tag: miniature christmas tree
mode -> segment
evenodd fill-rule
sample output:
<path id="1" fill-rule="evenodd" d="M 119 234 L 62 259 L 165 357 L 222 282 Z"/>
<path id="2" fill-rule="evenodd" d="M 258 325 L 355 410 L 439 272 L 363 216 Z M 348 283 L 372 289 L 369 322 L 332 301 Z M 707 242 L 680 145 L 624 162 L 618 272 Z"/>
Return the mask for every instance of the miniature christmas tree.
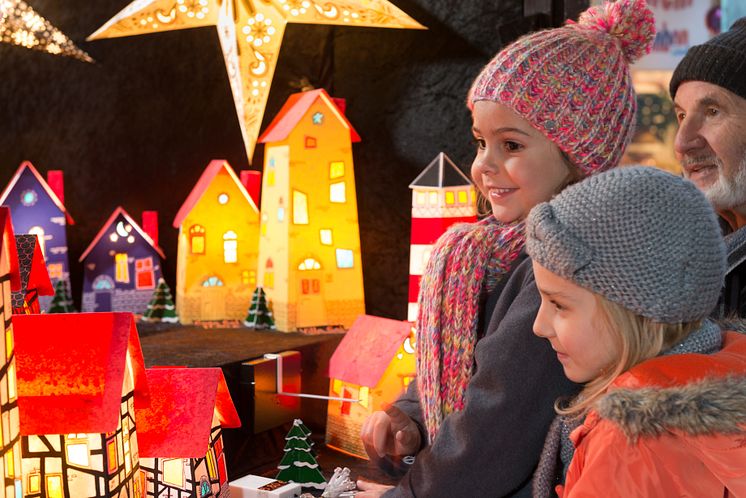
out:
<path id="1" fill-rule="evenodd" d="M 261 287 L 257 287 L 252 296 L 252 300 L 250 306 L 247 317 L 243 322 L 245 326 L 260 329 L 268 328 L 274 330 L 275 326 L 273 315 L 267 303 L 266 295 Z"/>
<path id="2" fill-rule="evenodd" d="M 49 305 L 47 312 L 50 313 L 76 313 L 71 296 L 69 282 L 67 279 L 61 279 L 56 282 L 54 295 Z"/>
<path id="3" fill-rule="evenodd" d="M 150 323 L 177 323 L 179 320 L 175 311 L 175 307 L 170 290 L 164 279 L 160 278 L 151 300 L 148 304 L 147 309 L 140 320 Z"/>
<path id="4" fill-rule="evenodd" d="M 296 419 L 291 429 L 286 436 L 285 454 L 278 466 L 279 472 L 276 479 L 299 484 L 303 487 L 310 487 L 318 489 L 325 489 L 326 481 L 318 468 L 318 464 L 313 454 L 307 439 L 310 433 L 300 420 Z"/>

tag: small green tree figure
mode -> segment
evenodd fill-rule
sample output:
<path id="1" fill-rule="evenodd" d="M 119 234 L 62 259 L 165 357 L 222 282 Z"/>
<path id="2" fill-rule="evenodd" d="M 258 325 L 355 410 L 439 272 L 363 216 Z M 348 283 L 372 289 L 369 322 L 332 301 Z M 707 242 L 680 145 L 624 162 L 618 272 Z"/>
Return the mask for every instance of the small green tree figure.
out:
<path id="1" fill-rule="evenodd" d="M 267 303 L 266 295 L 261 287 L 257 287 L 252 295 L 252 299 L 247 316 L 243 322 L 245 326 L 257 329 L 263 329 L 267 328 L 273 330 L 275 329 L 275 325 L 272 313 Z"/>
<path id="2" fill-rule="evenodd" d="M 73 304 L 68 279 L 61 279 L 56 282 L 54 295 L 47 310 L 48 313 L 75 313 L 76 311 Z"/>
<path id="3" fill-rule="evenodd" d="M 170 290 L 164 279 L 160 278 L 151 300 L 147 305 L 147 309 L 141 318 L 141 321 L 149 323 L 178 323 L 179 319 L 175 311 L 175 307 Z"/>
<path id="4" fill-rule="evenodd" d="M 318 465 L 307 439 L 310 433 L 300 420 L 296 419 L 291 429 L 285 437 L 286 443 L 284 450 L 285 454 L 278 466 L 279 472 L 276 479 L 299 484 L 303 487 L 309 487 L 323 490 L 326 486 L 326 481 L 319 470 Z"/>

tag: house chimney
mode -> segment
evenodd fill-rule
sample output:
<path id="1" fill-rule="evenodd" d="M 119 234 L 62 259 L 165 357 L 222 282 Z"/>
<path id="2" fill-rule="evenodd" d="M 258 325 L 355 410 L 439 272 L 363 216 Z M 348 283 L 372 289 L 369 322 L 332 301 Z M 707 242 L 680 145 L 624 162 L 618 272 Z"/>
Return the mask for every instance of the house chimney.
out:
<path id="1" fill-rule="evenodd" d="M 51 189 L 59 199 L 64 206 L 64 184 L 63 171 L 59 170 L 49 170 L 47 173 L 47 183 Z"/>
<path id="2" fill-rule="evenodd" d="M 158 238 L 159 234 L 158 229 L 158 215 L 157 211 L 142 211 L 142 228 L 145 233 L 152 239 L 155 246 L 158 246 L 159 242 Z"/>
<path id="3" fill-rule="evenodd" d="M 240 178 L 241 182 L 246 189 L 258 209 L 260 206 L 261 176 L 261 172 L 250 170 L 242 170 L 240 173 Z"/>
<path id="4" fill-rule="evenodd" d="M 342 98 L 338 98 L 332 97 L 332 100 L 343 115 L 347 114 L 346 113 L 346 99 Z"/>

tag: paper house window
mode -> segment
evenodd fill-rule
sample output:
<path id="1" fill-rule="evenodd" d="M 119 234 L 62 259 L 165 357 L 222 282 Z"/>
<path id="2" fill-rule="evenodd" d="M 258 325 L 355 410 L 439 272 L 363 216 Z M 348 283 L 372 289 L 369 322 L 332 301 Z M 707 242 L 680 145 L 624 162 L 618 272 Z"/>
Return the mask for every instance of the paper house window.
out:
<path id="1" fill-rule="evenodd" d="M 37 235 L 39 245 L 42 252 L 42 255 L 46 257 L 45 236 L 45 232 L 43 228 L 39 226 L 35 226 L 30 228 L 28 233 L 32 235 Z"/>
<path id="2" fill-rule="evenodd" d="M 115 280 L 119 282 L 128 283 L 130 282 L 129 274 L 128 257 L 126 253 L 115 253 Z"/>
<path id="3" fill-rule="evenodd" d="M 421 206 L 425 206 L 427 203 L 427 193 L 425 192 L 420 192 L 422 191 L 418 192 L 417 193 L 416 197 L 417 201 L 417 205 Z"/>
<path id="4" fill-rule="evenodd" d="M 436 191 L 432 191 L 430 192 L 429 193 L 429 197 L 428 201 L 430 205 L 434 206 L 438 204 L 438 194 Z"/>
<path id="5" fill-rule="evenodd" d="M 315 137 L 309 136 L 305 136 L 304 139 L 304 147 L 308 149 L 317 147 L 317 140 Z"/>
<path id="6" fill-rule="evenodd" d="M 40 493 L 40 473 L 37 472 L 29 474 L 27 482 L 27 491 L 30 493 Z"/>
<path id="7" fill-rule="evenodd" d="M 152 257 L 146 257 L 148 258 L 136 259 L 135 263 L 136 277 L 136 289 L 151 289 L 155 288 L 155 283 Z"/>
<path id="8" fill-rule="evenodd" d="M 344 162 L 340 161 L 335 161 L 330 163 L 329 174 L 329 179 L 335 179 L 344 176 L 345 172 L 345 166 Z"/>
<path id="9" fill-rule="evenodd" d="M 185 479 L 184 470 L 184 459 L 179 458 L 177 459 L 163 459 L 163 482 L 183 489 L 185 486 L 184 477 Z"/>
<path id="10" fill-rule="evenodd" d="M 320 232 L 320 240 L 321 244 L 326 245 L 332 245 L 333 243 L 333 239 L 332 230 L 330 229 L 321 229 Z"/>
<path id="11" fill-rule="evenodd" d="M 296 190 L 293 190 L 293 224 L 309 224 L 308 211 L 308 202 L 306 194 Z"/>
<path id="12" fill-rule="evenodd" d="M 217 470 L 213 452 L 208 450 L 206 457 L 208 464 L 208 471 L 210 478 L 215 479 L 217 478 Z"/>
<path id="13" fill-rule="evenodd" d="M 342 387 L 342 384 L 341 380 L 337 379 L 333 379 L 332 386 L 332 390 L 334 394 L 339 395 L 341 391 Z"/>
<path id="14" fill-rule="evenodd" d="M 456 199 L 455 194 L 453 191 L 447 191 L 445 194 L 445 202 L 447 205 L 451 205 L 455 204 Z"/>
<path id="15" fill-rule="evenodd" d="M 13 451 L 8 451 L 5 456 L 5 476 L 8 478 L 14 478 L 15 474 L 14 467 L 15 469 Z"/>
<path id="16" fill-rule="evenodd" d="M 301 287 L 303 295 L 314 294 L 318 294 L 320 291 L 320 283 L 318 279 L 301 279 Z"/>
<path id="17" fill-rule="evenodd" d="M 354 265 L 353 252 L 352 250 L 342 249 L 336 249 L 336 257 L 337 267 L 341 269 L 346 269 L 353 268 Z"/>
<path id="18" fill-rule="evenodd" d="M 230 230 L 223 234 L 223 243 L 224 263 L 235 263 L 238 261 L 237 252 L 237 236 L 235 232 Z"/>
<path id="19" fill-rule="evenodd" d="M 263 285 L 267 288 L 272 290 L 274 287 L 274 271 L 272 259 L 268 259 L 265 265 L 265 269 Z"/>
<path id="20" fill-rule="evenodd" d="M 268 169 L 266 177 L 267 179 L 267 186 L 274 186 L 275 184 L 275 169 L 273 164 L 272 163 Z"/>
<path id="21" fill-rule="evenodd" d="M 190 246 L 190 250 L 191 254 L 205 254 L 205 228 L 202 226 L 197 224 L 191 226 L 189 230 Z"/>
<path id="22" fill-rule="evenodd" d="M 34 206 L 38 200 L 38 194 L 32 189 L 24 190 L 21 194 L 21 204 L 26 207 Z"/>
<path id="23" fill-rule="evenodd" d="M 266 213 L 265 213 L 261 215 L 261 221 L 260 225 L 261 235 L 266 236 L 267 232 L 267 227 L 268 217 Z"/>
<path id="24" fill-rule="evenodd" d="M 337 203 L 346 203 L 346 191 L 345 182 L 338 182 L 330 184 L 330 202 Z"/>
<path id="25" fill-rule="evenodd" d="M 220 193 L 218 196 L 218 203 L 222 205 L 224 205 L 228 203 L 230 199 L 229 195 L 226 193 Z"/>
<path id="26" fill-rule="evenodd" d="M 88 468 L 90 465 L 88 439 L 86 434 L 71 434 L 65 438 L 66 453 L 68 462 L 75 465 Z"/>
<path id="27" fill-rule="evenodd" d="M 298 269 L 302 271 L 315 270 L 322 268 L 320 264 L 315 258 L 310 257 L 305 259 L 299 264 Z"/>
<path id="28" fill-rule="evenodd" d="M 322 125 L 324 120 L 324 114 L 321 112 L 317 112 L 313 114 L 312 119 L 312 123 L 315 125 Z"/>
<path id="29" fill-rule="evenodd" d="M 369 404 L 369 388 L 366 386 L 361 386 L 359 390 L 358 397 L 360 405 L 366 408 L 368 408 Z"/>
<path id="30" fill-rule="evenodd" d="M 279 222 L 283 222 L 285 218 L 285 210 L 284 206 L 279 206 L 277 212 L 277 219 Z"/>
<path id="31" fill-rule="evenodd" d="M 51 280 L 60 279 L 63 277 L 63 263 L 51 263 L 47 265 L 48 274 Z"/>
<path id="32" fill-rule="evenodd" d="M 116 439 L 112 439 L 107 442 L 108 470 L 109 474 L 113 474 L 117 472 L 118 465 L 117 458 L 117 450 Z"/>
<path id="33" fill-rule="evenodd" d="M 46 481 L 46 494 L 47 498 L 63 498 L 62 478 L 62 474 L 52 474 L 47 476 Z"/>
<path id="34" fill-rule="evenodd" d="M 223 282 L 216 276 L 211 276 L 209 277 L 203 281 L 202 286 L 205 287 L 218 287 L 223 286 Z"/>
<path id="35" fill-rule="evenodd" d="M 250 285 L 252 286 L 256 284 L 256 271 L 254 270 L 243 270 L 242 273 L 242 283 L 246 285 Z"/>
<path id="36" fill-rule="evenodd" d="M 461 204 L 467 204 L 468 202 L 468 192 L 463 190 L 459 190 L 461 191 L 458 191 L 458 203 Z"/>

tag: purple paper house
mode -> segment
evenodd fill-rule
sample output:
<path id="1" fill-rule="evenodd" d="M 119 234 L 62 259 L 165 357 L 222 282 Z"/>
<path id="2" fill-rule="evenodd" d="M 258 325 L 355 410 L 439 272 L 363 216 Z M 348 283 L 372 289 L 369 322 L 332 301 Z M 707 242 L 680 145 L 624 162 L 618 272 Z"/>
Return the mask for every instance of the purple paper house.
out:
<path id="1" fill-rule="evenodd" d="M 60 280 L 69 281 L 69 268 L 66 226 L 75 223 L 63 204 L 64 198 L 63 176 L 61 171 L 48 171 L 46 181 L 29 161 L 25 161 L 20 166 L 0 196 L 0 204 L 10 207 L 15 234 L 32 234 L 37 236 L 46 262 L 48 273 L 53 285 Z M 39 300 L 41 309 L 45 310 L 52 298 L 43 295 Z"/>
<path id="2" fill-rule="evenodd" d="M 82 305 L 82 312 L 126 311 L 141 314 L 145 311 L 161 274 L 161 260 L 166 258 L 157 243 L 157 223 L 154 219 L 155 212 L 142 213 L 148 227 L 147 231 L 135 222 L 123 208 L 117 207 L 79 259 L 84 265 L 84 275 Z"/>

